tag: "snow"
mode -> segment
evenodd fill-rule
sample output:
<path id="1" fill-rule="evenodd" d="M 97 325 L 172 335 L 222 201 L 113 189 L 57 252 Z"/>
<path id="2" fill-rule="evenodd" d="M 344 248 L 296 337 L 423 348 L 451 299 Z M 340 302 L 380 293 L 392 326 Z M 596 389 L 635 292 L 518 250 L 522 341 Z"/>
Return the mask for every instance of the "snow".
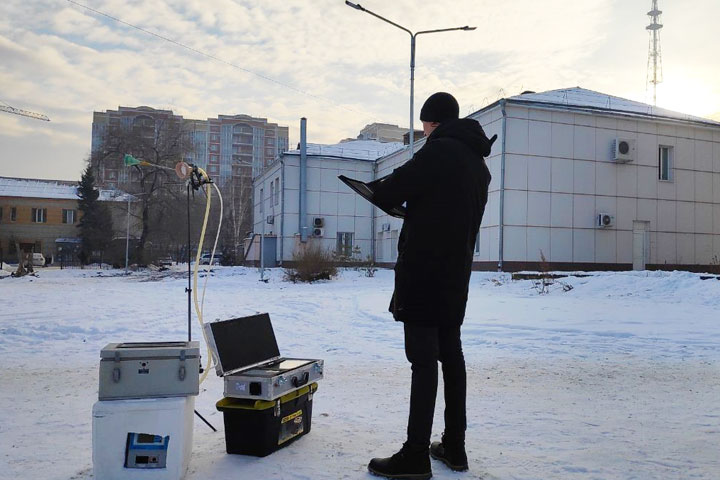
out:
<path id="1" fill-rule="evenodd" d="M 20 178 L 0 177 L 0 197 L 15 197 L 32 198 L 55 199 L 78 200 L 77 192 L 78 188 L 77 182 L 58 180 L 49 180 Z M 127 202 L 128 200 L 135 201 L 133 196 L 117 190 L 100 190 L 99 200 L 104 201 L 112 201 Z"/>
<path id="2" fill-rule="evenodd" d="M 643 103 L 590 90 L 579 87 L 575 87 L 535 93 L 529 93 L 513 96 L 508 99 L 515 102 L 538 102 L 571 107 L 579 107 L 599 109 L 669 118 L 720 126 L 720 122 L 673 111 Z"/>
<path id="3" fill-rule="evenodd" d="M 307 144 L 307 154 L 314 156 L 322 156 L 373 161 L 379 158 L 403 149 L 405 145 L 398 142 L 380 142 L 372 140 L 354 140 L 331 145 L 315 144 L 311 143 Z M 293 150 L 285 153 L 285 155 L 300 155 L 300 150 Z"/>
<path id="4" fill-rule="evenodd" d="M 558 280 L 574 287 L 566 293 L 557 282 L 546 296 L 537 294 L 531 281 L 511 281 L 509 274 L 476 273 L 472 275 L 468 311 L 462 334 L 468 370 L 468 449 L 471 472 L 457 475 L 433 460 L 434 479 L 720 479 L 720 367 L 720 281 L 685 272 L 643 272 L 601 273 Z M 196 418 L 194 444 L 187 480 L 268 479 L 371 479 L 365 468 L 371 457 L 391 455 L 402 445 L 406 425 L 410 370 L 404 357 L 402 328 L 385 312 L 392 289 L 393 271 L 380 270 L 373 279 L 348 269 L 333 281 L 308 285 L 283 282 L 281 269 L 271 269 L 268 284 L 261 283 L 256 269 L 218 266 L 210 279 L 205 303 L 207 320 L 224 319 L 266 311 L 271 314 L 282 355 L 325 359 L 325 376 L 314 399 L 312 432 L 285 448 L 263 459 L 224 454 L 223 417 L 213 406 L 222 396 L 222 380 L 211 373 L 197 398 L 196 409 L 221 431 L 214 433 Z M 183 266 L 174 271 L 137 273 L 126 276 L 114 271 L 40 269 L 37 277 L 0 278 L 0 478 L 91 479 L 91 408 L 97 397 L 99 349 L 110 342 L 186 339 L 187 307 Z M 439 390 L 434 437 L 442 432 L 442 385 Z"/>

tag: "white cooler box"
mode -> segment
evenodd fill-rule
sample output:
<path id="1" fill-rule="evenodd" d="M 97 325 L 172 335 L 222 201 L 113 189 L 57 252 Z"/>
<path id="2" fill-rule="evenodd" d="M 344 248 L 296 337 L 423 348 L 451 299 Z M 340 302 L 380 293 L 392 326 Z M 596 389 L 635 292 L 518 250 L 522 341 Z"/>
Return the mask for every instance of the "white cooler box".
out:
<path id="1" fill-rule="evenodd" d="M 188 466 L 192 448 L 193 428 L 194 396 L 183 397 L 101 401 L 96 402 L 93 407 L 93 472 L 95 480 L 181 480 L 184 476 Z"/>

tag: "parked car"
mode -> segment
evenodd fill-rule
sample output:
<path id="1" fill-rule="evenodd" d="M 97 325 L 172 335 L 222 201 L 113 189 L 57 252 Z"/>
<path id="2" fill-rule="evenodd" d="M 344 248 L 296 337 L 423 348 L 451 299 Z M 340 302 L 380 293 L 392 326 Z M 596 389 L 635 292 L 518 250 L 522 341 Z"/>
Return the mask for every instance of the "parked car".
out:
<path id="1" fill-rule="evenodd" d="M 165 256 L 158 258 L 155 262 L 157 266 L 164 267 L 168 267 L 172 266 L 173 262 L 173 260 L 171 256 Z"/>
<path id="2" fill-rule="evenodd" d="M 43 253 L 33 253 L 32 256 L 32 262 L 33 266 L 44 266 L 45 264 L 45 257 L 41 254 Z"/>
<path id="3" fill-rule="evenodd" d="M 203 254 L 200 259 L 200 264 L 202 265 L 206 265 L 210 264 L 211 254 L 210 252 Z M 216 252 L 213 258 L 213 265 L 219 265 L 223 262 L 223 257 L 221 253 L 220 252 Z"/>

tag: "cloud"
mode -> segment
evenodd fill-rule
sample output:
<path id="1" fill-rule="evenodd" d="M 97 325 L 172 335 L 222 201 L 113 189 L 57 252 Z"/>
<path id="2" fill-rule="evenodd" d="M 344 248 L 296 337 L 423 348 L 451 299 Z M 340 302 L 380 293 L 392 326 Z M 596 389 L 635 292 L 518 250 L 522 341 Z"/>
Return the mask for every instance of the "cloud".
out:
<path id="1" fill-rule="evenodd" d="M 51 128 L 3 115 L 0 119 L 0 143 L 0 174 L 12 175 L 19 156 L 47 165 L 45 171 L 61 178 L 74 178 L 81 171 L 90 143 L 92 111 L 142 105 L 171 109 L 187 117 L 204 119 L 222 114 L 248 113 L 290 127 L 292 145 L 297 142 L 299 117 L 308 116 L 310 141 L 329 143 L 355 136 L 365 124 L 377 121 L 409 125 L 409 35 L 368 15 L 346 7 L 341 0 L 287 0 L 280 2 L 173 0 L 96 0 L 87 5 L 240 67 L 229 66 L 74 5 L 56 0 L 6 0 L 0 24 L 0 98 L 14 106 L 47 114 L 53 119 Z M 415 93 L 415 125 L 422 101 L 436 90 L 450 90 L 459 98 L 463 113 L 481 107 L 503 95 L 515 95 L 525 88 L 538 91 L 577 85 L 635 99 L 644 96 L 647 43 L 645 7 L 617 0 L 566 0 L 494 2 L 487 0 L 462 0 L 451 2 L 428 2 L 364 0 L 362 5 L 415 30 L 474 25 L 477 31 L 430 34 L 418 36 Z M 712 33 L 710 16 L 668 5 L 663 41 L 667 85 L 699 80 L 710 113 L 720 109 L 720 88 L 710 80 L 720 75 L 718 64 L 706 61 Z M 713 0 L 697 0 L 699 7 L 719 13 Z M 45 157 L 50 145 L 54 145 L 55 163 Z"/>

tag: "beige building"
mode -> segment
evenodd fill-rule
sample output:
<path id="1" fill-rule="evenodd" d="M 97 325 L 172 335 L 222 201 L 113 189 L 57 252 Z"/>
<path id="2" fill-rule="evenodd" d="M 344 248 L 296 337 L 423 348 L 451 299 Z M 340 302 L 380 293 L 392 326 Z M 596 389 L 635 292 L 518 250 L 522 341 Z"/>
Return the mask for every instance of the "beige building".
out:
<path id="1" fill-rule="evenodd" d="M 67 181 L 0 177 L 0 260 L 13 263 L 17 261 L 17 245 L 24 252 L 42 253 L 48 263 L 56 263 L 62 260 L 70 262 L 80 243 L 78 225 L 80 218 L 77 193 L 77 182 Z M 110 208 L 116 237 L 124 238 L 127 227 L 127 208 Z M 100 200 L 116 205 L 127 202 L 131 197 L 121 192 L 110 190 L 100 190 Z M 137 225 L 131 219 L 130 223 L 131 236 L 138 231 Z"/>

